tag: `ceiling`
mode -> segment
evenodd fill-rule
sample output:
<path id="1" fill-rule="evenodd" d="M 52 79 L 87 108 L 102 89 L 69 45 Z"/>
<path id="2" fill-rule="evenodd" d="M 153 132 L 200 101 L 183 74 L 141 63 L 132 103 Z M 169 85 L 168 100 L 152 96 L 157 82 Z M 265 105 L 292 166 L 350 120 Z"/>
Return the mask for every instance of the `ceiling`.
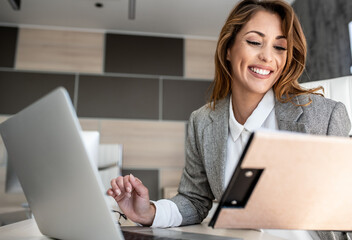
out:
<path id="1" fill-rule="evenodd" d="M 232 8 L 238 0 L 136 0 L 135 19 L 131 21 L 128 17 L 129 1 L 127 0 L 22 0 L 20 11 L 14 11 L 7 0 L 0 0 L 0 25 L 7 26 L 21 26 L 47 28 L 76 29 L 91 31 L 104 31 L 135 34 L 166 36 L 174 36 L 216 39 L 227 16 Z M 98 9 L 95 5 L 97 2 L 102 3 L 103 7 Z M 286 0 L 287 2 L 291 3 L 295 0 Z"/>

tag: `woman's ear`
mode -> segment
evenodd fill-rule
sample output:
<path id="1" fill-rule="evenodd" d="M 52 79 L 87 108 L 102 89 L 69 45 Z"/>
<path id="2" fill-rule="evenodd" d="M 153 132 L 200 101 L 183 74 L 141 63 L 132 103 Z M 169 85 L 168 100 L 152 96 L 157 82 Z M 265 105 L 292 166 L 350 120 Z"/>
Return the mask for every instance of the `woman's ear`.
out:
<path id="1" fill-rule="evenodd" d="M 227 51 L 226 60 L 230 61 L 231 57 L 230 59 L 231 56 L 230 49 L 227 49 Z"/>

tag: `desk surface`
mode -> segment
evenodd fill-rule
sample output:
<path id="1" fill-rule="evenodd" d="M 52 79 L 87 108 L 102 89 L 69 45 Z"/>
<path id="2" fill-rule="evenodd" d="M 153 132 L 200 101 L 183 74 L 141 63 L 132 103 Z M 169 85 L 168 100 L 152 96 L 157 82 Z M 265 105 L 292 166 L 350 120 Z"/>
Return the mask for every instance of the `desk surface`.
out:
<path id="1" fill-rule="evenodd" d="M 175 228 L 171 228 L 176 231 L 180 231 L 198 233 L 220 236 L 225 236 L 237 238 L 240 238 L 244 240 L 280 240 L 281 238 L 276 237 L 267 233 L 255 230 L 236 230 L 214 229 L 208 227 L 206 223 L 202 224 Z M 51 238 L 42 235 L 39 230 L 34 219 L 31 219 L 4 226 L 0 228 L 0 240 L 9 240 L 7 239 L 15 240 L 19 239 L 24 240 L 46 240 Z"/>

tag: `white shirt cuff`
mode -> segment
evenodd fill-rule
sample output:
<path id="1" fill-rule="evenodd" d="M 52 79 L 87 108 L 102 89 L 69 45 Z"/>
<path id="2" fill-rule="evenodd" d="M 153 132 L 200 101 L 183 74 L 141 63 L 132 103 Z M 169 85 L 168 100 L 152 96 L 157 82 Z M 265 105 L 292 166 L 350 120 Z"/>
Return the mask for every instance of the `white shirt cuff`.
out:
<path id="1" fill-rule="evenodd" d="M 151 227 L 155 228 L 159 228 L 176 227 L 181 225 L 182 221 L 182 216 L 180 213 L 176 204 L 170 200 L 164 199 L 163 199 L 156 201 L 152 201 L 156 208 L 155 218 Z"/>

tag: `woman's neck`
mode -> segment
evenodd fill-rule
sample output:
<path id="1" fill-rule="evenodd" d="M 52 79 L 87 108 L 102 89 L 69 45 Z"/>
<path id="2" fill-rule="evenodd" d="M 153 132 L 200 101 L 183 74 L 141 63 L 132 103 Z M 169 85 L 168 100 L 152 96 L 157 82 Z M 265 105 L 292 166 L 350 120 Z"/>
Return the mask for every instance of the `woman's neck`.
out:
<path id="1" fill-rule="evenodd" d="M 247 120 L 256 108 L 264 96 L 266 94 L 246 94 L 238 93 L 234 91 L 232 91 L 232 106 L 234 114 L 236 121 L 242 125 L 244 125 Z"/>

